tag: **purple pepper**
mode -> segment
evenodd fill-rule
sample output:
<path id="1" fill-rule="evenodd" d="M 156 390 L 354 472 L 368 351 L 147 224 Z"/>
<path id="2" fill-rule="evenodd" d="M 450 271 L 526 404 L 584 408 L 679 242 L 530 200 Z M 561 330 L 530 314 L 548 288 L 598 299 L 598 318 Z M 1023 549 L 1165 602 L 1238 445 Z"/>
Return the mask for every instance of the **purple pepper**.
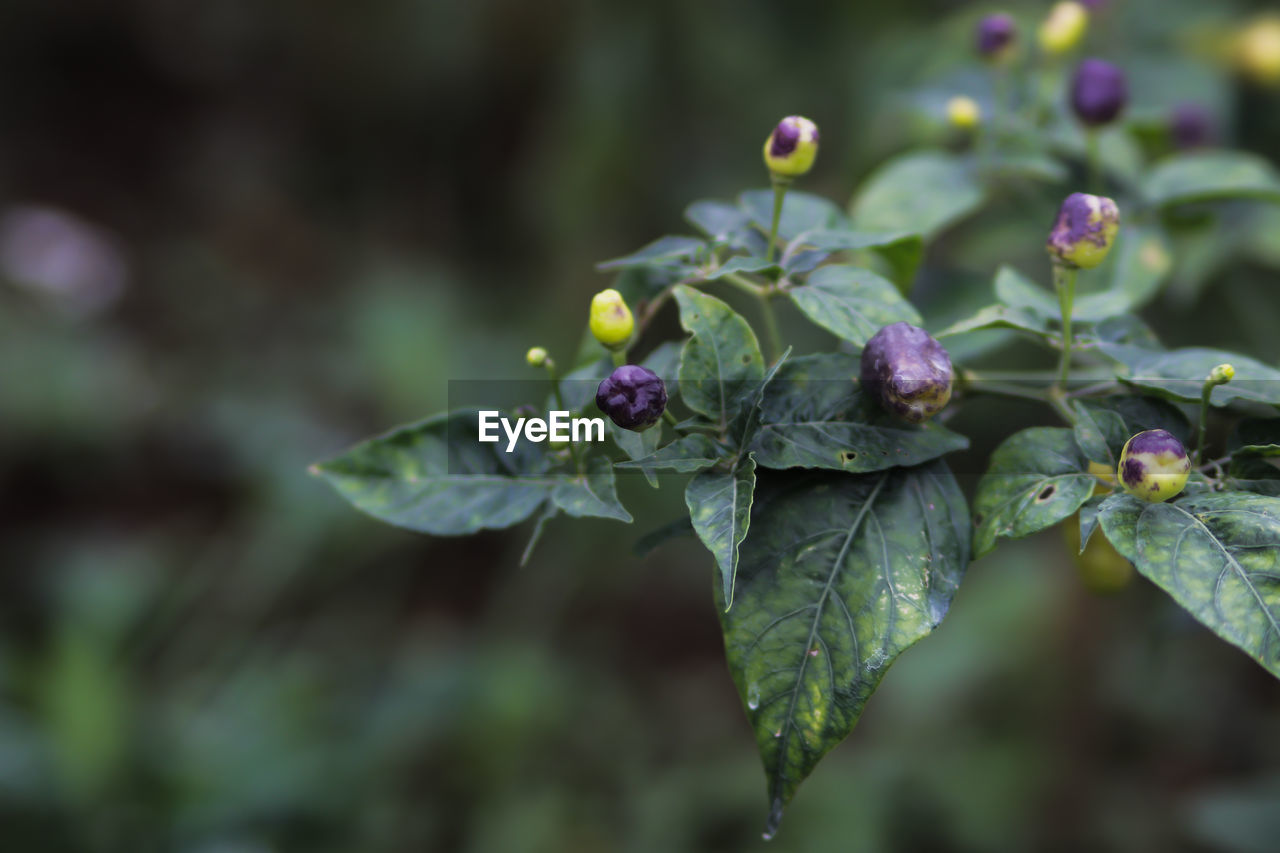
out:
<path id="1" fill-rule="evenodd" d="M 1170 118 L 1169 129 L 1171 138 L 1175 147 L 1182 150 L 1210 147 L 1215 140 L 1216 135 L 1213 117 L 1204 106 L 1194 103 L 1182 103 L 1175 108 Z"/>
<path id="2" fill-rule="evenodd" d="M 653 371 L 638 365 L 623 365 L 618 367 L 599 384 L 596 396 L 596 404 L 618 427 L 637 432 L 644 431 L 658 422 L 665 410 L 668 398 L 663 380 Z"/>
<path id="3" fill-rule="evenodd" d="M 1071 106 L 1077 117 L 1085 124 L 1092 127 L 1108 124 L 1122 112 L 1128 102 L 1128 85 L 1123 70 L 1108 62 L 1093 58 L 1083 60 L 1077 68 L 1071 82 L 1070 97 Z"/>
<path id="4" fill-rule="evenodd" d="M 976 47 L 982 57 L 992 60 L 997 60 L 1003 57 L 1016 39 L 1016 24 L 1011 16 L 1001 13 L 986 16 L 979 21 L 975 34 Z"/>
<path id="5" fill-rule="evenodd" d="M 864 390 L 880 403 L 884 409 L 910 422 L 919 423 L 933 416 L 946 405 L 950 398 L 953 373 L 949 355 L 943 346 L 924 330 L 903 321 L 882 328 L 868 341 L 861 354 L 860 381 Z"/>

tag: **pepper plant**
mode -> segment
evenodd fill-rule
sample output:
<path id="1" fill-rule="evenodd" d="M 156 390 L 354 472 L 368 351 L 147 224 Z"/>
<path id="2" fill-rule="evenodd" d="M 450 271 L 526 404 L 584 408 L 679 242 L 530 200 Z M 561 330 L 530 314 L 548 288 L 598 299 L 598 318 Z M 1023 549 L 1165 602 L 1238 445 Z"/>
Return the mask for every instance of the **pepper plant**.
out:
<path id="1" fill-rule="evenodd" d="M 895 658 L 939 626 L 971 562 L 1008 540 L 1067 524 L 1080 554 L 1107 548 L 1124 573 L 1130 565 L 1211 630 L 1280 677 L 1280 467 L 1280 371 L 1244 353 L 1162 343 L 1134 311 L 1158 295 L 1173 275 L 1178 212 L 1224 204 L 1280 204 L 1280 176 L 1261 157 L 1225 150 L 1186 150 L 1120 175 L 1100 157 L 1097 132 L 1125 110 L 1129 93 L 1121 66 L 1086 58 L 1069 77 L 1057 107 L 1026 88 L 996 104 L 991 119 L 972 102 L 954 101 L 949 111 L 968 149 L 911 151 L 885 164 L 856 189 L 847 208 L 792 187 L 816 162 L 819 128 L 807 118 L 788 116 L 769 133 L 762 152 L 772 187 L 744 192 L 733 202 L 697 200 L 684 213 L 696 235 L 666 236 L 599 267 L 617 279 L 590 304 L 589 334 L 564 371 L 542 346 L 529 350 L 528 365 L 549 379 L 533 410 L 610 417 L 608 442 L 482 443 L 477 409 L 452 410 L 371 439 L 312 469 L 361 511 L 398 526 L 443 537 L 534 522 L 530 548 L 556 515 L 634 520 L 617 495 L 616 477 L 628 471 L 656 486 L 674 475 L 682 481 L 688 517 L 644 537 L 648 546 L 690 531 L 707 547 L 728 664 L 765 766 L 770 838 L 801 781 L 851 729 Z M 1045 225 L 1046 264 L 1033 278 L 1006 266 L 992 271 L 991 304 L 931 334 L 912 297 L 921 261 L 937 237 L 1018 181 L 1049 182 L 1062 191 L 1059 217 Z M 967 495 L 947 461 L 970 441 L 946 425 L 959 410 L 983 407 L 993 395 L 1014 398 L 1058 421 L 1005 436 Z M 1050 355 L 1056 369 L 988 375 L 965 364 L 1014 341 L 1030 341 Z M 1006 85 L 1018 42 L 1014 20 L 996 15 L 980 22 L 975 47 Z M 1085 32 L 1079 4 L 1061 4 L 1040 34 L 1046 61 L 1058 61 Z M 827 351 L 799 354 L 782 339 L 775 311 L 805 316 L 835 340 Z M 666 312 L 678 315 L 682 339 L 653 341 L 654 321 Z M 755 325 L 722 298 L 731 288 L 754 302 Z M 1065 125 L 1074 125 L 1083 145 L 1062 144 Z M 1077 281 L 1106 274 L 1081 293 Z"/>

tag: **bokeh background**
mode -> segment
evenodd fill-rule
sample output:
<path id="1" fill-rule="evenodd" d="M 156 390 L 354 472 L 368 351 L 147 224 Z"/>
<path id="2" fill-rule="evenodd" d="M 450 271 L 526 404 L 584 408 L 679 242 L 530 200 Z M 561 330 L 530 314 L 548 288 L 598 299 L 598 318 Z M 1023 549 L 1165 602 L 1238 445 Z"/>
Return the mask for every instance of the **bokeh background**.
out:
<path id="1" fill-rule="evenodd" d="M 576 349 L 590 295 L 609 283 L 592 264 L 682 230 L 685 203 L 764 185 L 758 146 L 779 116 L 802 112 L 822 125 L 823 154 L 803 188 L 843 201 L 880 161 L 914 145 L 947 143 L 941 104 L 959 90 L 990 103 L 989 77 L 970 55 L 970 26 L 987 4 L 954 2 L 462 0 L 4 0 L 0 19 L 0 848 L 16 851 L 727 851 L 764 849 L 765 782 L 721 653 L 708 555 L 686 538 L 639 559 L 633 541 L 681 512 L 681 487 L 622 483 L 638 524 L 555 521 L 529 566 L 516 568 L 528 529 L 443 541 L 394 530 L 354 513 L 305 468 L 367 434 L 446 408 L 450 379 L 525 378 L 524 349 L 540 343 L 564 360 Z M 1280 836 L 1280 685 L 1142 581 L 1109 598 L 1086 591 L 1056 529 L 974 563 L 943 628 L 896 664 L 853 734 L 804 785 L 771 849 L 783 851 L 1276 850 Z M 1135 78 L 1134 124 L 1157 150 L 1166 111 L 1190 97 L 1211 110 L 1222 142 L 1271 156 L 1280 153 L 1280 94 L 1231 68 L 1230 33 L 1270 3 L 1112 0 L 1095 20 L 1087 51 L 1118 60 Z M 1168 340 L 1240 349 L 1275 363 L 1279 241 L 1237 245 L 1207 230 L 1147 318 Z M 983 281 L 1006 260 L 1044 276 L 1041 243 L 1056 189 L 960 224 L 929 250 L 918 297 L 933 318 L 951 311 L 953 287 Z M 1015 406 L 997 413 L 1008 429 L 986 436 L 991 413 L 962 425 L 978 437 L 961 474 L 977 472 L 995 440 L 1045 414 Z M 801 347 L 830 347 L 793 316 L 782 319 Z M 1030 24 L 1049 3 L 1006 3 Z"/>

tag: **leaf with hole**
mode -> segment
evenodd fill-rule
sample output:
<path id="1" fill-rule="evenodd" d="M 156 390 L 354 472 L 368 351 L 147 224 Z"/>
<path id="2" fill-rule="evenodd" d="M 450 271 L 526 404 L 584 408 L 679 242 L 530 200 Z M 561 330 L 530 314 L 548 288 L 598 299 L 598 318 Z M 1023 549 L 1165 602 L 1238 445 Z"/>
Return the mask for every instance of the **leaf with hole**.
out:
<path id="1" fill-rule="evenodd" d="M 1088 461 L 1078 447 L 1071 430 L 1062 428 L 1034 427 L 1014 434 L 1000 445 L 993 454 L 987 471 L 979 481 L 974 501 L 974 519 L 977 526 L 974 541 L 974 557 L 981 557 L 995 548 L 997 538 L 1021 538 L 1052 526 L 1074 514 L 1091 495 L 1096 481 L 1087 471 Z"/>

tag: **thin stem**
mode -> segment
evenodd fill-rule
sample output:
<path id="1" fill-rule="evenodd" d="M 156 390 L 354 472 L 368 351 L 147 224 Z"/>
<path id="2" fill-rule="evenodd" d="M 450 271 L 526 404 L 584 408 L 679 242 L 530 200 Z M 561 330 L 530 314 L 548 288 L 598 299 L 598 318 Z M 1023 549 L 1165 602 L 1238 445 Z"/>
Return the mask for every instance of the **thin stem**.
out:
<path id="1" fill-rule="evenodd" d="M 627 363 L 627 353 L 625 349 L 611 351 L 612 359 L 615 368 L 623 366 Z"/>
<path id="2" fill-rule="evenodd" d="M 1232 461 L 1232 457 L 1229 453 L 1228 455 L 1210 461 L 1197 466 L 1195 470 L 1204 473 L 1212 469 L 1216 469 L 1220 471 L 1224 465 Z"/>
<path id="3" fill-rule="evenodd" d="M 679 422 L 669 409 L 664 409 L 663 414 L 663 419 L 667 422 L 674 428 L 679 429 Z"/>
<path id="4" fill-rule="evenodd" d="M 1077 416 L 1068 403 L 1065 395 L 1060 387 L 1056 385 L 1050 388 L 1048 394 L 1048 402 L 1058 415 L 1069 425 L 1074 426 L 1077 420 Z"/>
<path id="5" fill-rule="evenodd" d="M 1010 383 L 1004 383 L 984 380 L 979 384 L 966 380 L 966 390 L 979 394 L 989 394 L 1037 401 L 1043 403 L 1049 403 L 1049 398 L 1047 392 L 1025 387 Z"/>
<path id="6" fill-rule="evenodd" d="M 773 263 L 777 240 L 779 225 L 786 193 L 790 186 L 791 180 L 774 175 L 772 181 L 774 196 L 773 211 L 767 251 L 765 257 L 767 261 Z"/>
<path id="7" fill-rule="evenodd" d="M 653 320 L 667 301 L 671 299 L 674 292 L 675 284 L 665 288 L 644 306 L 643 310 L 637 319 L 635 337 L 637 340 Z"/>
<path id="8" fill-rule="evenodd" d="M 562 394 L 559 380 L 554 362 L 549 358 L 544 362 L 552 388 L 553 395 L 558 411 L 569 411 L 565 405 Z M 579 475 L 585 470 L 580 448 L 576 442 L 569 442 L 569 449 Z"/>
<path id="9" fill-rule="evenodd" d="M 735 273 L 728 273 L 721 276 L 720 279 L 756 298 L 761 298 L 765 295 L 766 291 L 765 287 L 752 282 L 741 274 Z"/>
<path id="10" fill-rule="evenodd" d="M 1065 390 L 1069 375 L 1073 344 L 1072 329 L 1072 316 L 1077 270 L 1060 264 L 1053 264 L 1054 285 L 1058 293 L 1062 317 L 1062 333 L 1063 343 L 1059 367 L 1058 387 Z"/>
<path id="11" fill-rule="evenodd" d="M 770 364 L 775 363 L 781 357 L 782 351 L 781 337 L 775 313 L 768 293 L 762 292 L 759 299 L 764 321 Z"/>
<path id="12" fill-rule="evenodd" d="M 1198 425 L 1194 442 L 1194 450 L 1192 454 L 1192 466 L 1199 466 L 1201 455 L 1205 432 L 1206 432 L 1211 392 L 1216 385 L 1207 381 L 1202 388 L 1201 401 Z"/>
<path id="13" fill-rule="evenodd" d="M 1085 130 L 1086 140 L 1087 185 L 1093 193 L 1101 194 L 1103 190 L 1103 178 L 1098 133 L 1093 127 Z"/>
<path id="14" fill-rule="evenodd" d="M 1065 396 L 1069 398 L 1085 397 L 1113 390 L 1119 388 L 1118 384 L 1113 380 L 1105 380 L 1067 393 Z"/>

